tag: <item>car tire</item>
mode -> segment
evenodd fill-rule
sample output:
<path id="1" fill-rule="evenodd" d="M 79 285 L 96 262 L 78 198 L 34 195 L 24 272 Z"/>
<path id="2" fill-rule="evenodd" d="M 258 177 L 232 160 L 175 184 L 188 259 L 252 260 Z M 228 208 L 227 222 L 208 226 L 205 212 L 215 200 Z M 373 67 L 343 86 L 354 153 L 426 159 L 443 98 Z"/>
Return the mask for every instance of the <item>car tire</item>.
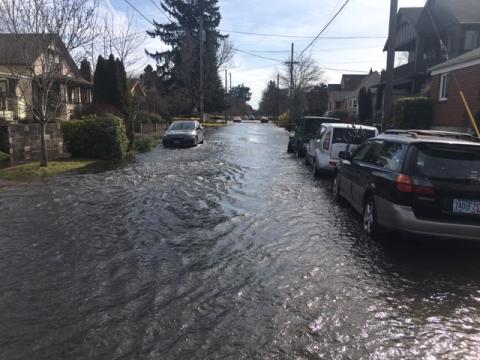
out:
<path id="1" fill-rule="evenodd" d="M 341 199 L 340 191 L 340 187 L 338 175 L 339 174 L 335 173 L 333 178 L 332 185 L 332 195 L 335 201 L 340 201 Z"/>
<path id="2" fill-rule="evenodd" d="M 198 137 L 195 137 L 194 143 L 194 147 L 198 146 L 199 142 L 198 141 Z"/>
<path id="3" fill-rule="evenodd" d="M 374 196 L 372 195 L 368 195 L 364 203 L 362 218 L 363 229 L 366 234 L 372 238 L 377 238 L 380 233 L 380 227 L 377 221 L 377 215 Z"/>
<path id="4" fill-rule="evenodd" d="M 293 153 L 294 151 L 290 140 L 287 147 L 287 153 Z"/>

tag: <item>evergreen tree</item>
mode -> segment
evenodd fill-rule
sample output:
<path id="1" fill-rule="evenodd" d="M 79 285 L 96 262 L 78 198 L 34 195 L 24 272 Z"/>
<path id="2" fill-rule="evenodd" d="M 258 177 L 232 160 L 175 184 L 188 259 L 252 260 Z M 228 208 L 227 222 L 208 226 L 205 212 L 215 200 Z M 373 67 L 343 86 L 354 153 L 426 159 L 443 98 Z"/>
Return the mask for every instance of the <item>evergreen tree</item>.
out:
<path id="1" fill-rule="evenodd" d="M 369 114 L 369 109 L 368 111 L 369 106 L 371 109 L 370 101 L 367 97 L 367 92 L 366 88 L 362 87 L 360 90 L 358 98 L 358 107 L 359 115 L 358 115 L 360 123 L 364 123 L 368 120 Z M 370 112 L 371 114 L 371 110 L 370 108 Z"/>
<path id="2" fill-rule="evenodd" d="M 275 115 L 280 114 L 288 110 L 288 92 L 284 89 L 277 89 L 276 83 L 274 81 L 270 81 L 267 85 L 267 88 L 263 91 L 261 100 L 259 106 L 259 112 L 264 115 Z"/>
<path id="3" fill-rule="evenodd" d="M 157 61 L 157 71 L 166 93 L 174 93 L 179 97 L 183 97 L 183 103 L 189 103 L 192 111 L 199 108 L 200 69 L 199 65 L 200 43 L 202 37 L 199 30 L 199 22 L 200 16 L 203 12 L 205 36 L 203 36 L 205 52 L 204 65 L 205 77 L 205 106 L 208 111 L 220 111 L 224 109 L 223 96 L 223 90 L 217 67 L 218 60 L 217 55 L 220 40 L 224 39 L 217 29 L 221 19 L 218 3 L 218 0 L 164 0 L 161 6 L 173 21 L 165 24 L 155 23 L 155 30 L 148 32 L 151 36 L 160 38 L 162 42 L 169 46 L 169 50 L 148 54 Z"/>
<path id="4" fill-rule="evenodd" d="M 80 73 L 83 78 L 88 81 L 91 82 L 93 81 L 92 74 L 92 70 L 90 62 L 87 60 L 85 59 L 81 61 L 80 68 Z"/>
<path id="5" fill-rule="evenodd" d="M 366 103 L 366 116 L 367 120 L 373 120 L 373 113 L 374 115 L 372 104 L 372 93 L 370 87 L 367 92 Z"/>

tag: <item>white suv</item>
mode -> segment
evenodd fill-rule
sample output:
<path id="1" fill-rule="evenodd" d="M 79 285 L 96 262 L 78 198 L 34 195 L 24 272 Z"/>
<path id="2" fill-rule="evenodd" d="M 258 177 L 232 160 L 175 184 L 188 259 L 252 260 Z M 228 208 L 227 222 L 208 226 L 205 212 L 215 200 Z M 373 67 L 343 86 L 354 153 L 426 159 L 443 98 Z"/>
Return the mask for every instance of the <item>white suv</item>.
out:
<path id="1" fill-rule="evenodd" d="M 324 123 L 319 129 L 314 137 L 306 146 L 306 165 L 312 164 L 314 176 L 318 176 L 321 173 L 333 173 L 340 159 L 339 154 L 343 151 L 353 151 L 361 144 L 368 139 L 378 136 L 379 132 L 375 127 L 361 125 L 341 123 Z"/>

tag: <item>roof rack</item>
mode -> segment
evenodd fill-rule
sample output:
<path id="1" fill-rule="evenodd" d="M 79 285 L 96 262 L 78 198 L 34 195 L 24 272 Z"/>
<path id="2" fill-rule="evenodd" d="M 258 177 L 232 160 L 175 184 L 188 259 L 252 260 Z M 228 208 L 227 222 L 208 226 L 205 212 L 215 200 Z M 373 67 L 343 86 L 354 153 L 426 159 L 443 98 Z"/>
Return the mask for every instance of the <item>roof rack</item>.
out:
<path id="1" fill-rule="evenodd" d="M 414 138 L 418 138 L 420 136 L 426 136 L 450 138 L 452 139 L 469 141 L 480 142 L 480 139 L 477 138 L 469 134 L 456 132 L 452 132 L 436 130 L 403 130 L 393 129 L 391 130 L 386 130 L 383 134 L 394 135 L 403 135 L 410 136 Z"/>

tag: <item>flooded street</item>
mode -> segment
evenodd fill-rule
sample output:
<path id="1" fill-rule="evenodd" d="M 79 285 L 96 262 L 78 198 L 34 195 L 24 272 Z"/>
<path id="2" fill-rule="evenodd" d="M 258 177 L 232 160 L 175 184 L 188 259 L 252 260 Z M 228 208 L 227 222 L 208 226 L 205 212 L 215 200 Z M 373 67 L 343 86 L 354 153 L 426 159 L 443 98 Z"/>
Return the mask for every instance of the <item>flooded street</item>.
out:
<path id="1" fill-rule="evenodd" d="M 396 358 L 478 359 L 480 355 L 480 248 L 474 244 L 400 239 L 369 240 L 362 234 L 359 216 L 347 205 L 335 203 L 330 193 L 330 179 L 314 181 L 310 170 L 286 152 L 288 133 L 272 125 L 243 123 L 211 131 L 205 144 L 193 149 L 169 150 L 159 147 L 131 164 L 0 188 L 0 359 L 8 359 L 387 359 Z"/>

